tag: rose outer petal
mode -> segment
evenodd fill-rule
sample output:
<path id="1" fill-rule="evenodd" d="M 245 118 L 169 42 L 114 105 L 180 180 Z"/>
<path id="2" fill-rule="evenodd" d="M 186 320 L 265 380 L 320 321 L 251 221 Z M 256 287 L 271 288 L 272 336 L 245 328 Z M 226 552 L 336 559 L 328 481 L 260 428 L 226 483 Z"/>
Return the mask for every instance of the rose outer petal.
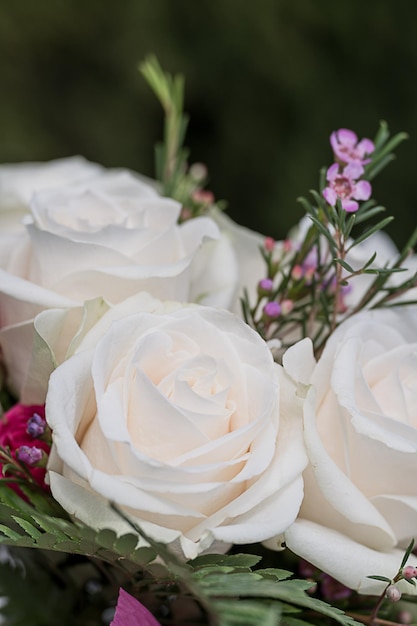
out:
<path id="1" fill-rule="evenodd" d="M 379 595 L 387 584 L 367 577 L 373 575 L 381 575 L 392 578 L 397 572 L 404 555 L 404 550 L 398 549 L 383 551 L 374 550 L 353 540 L 337 531 L 305 519 L 299 519 L 285 532 L 285 540 L 288 548 L 351 589 L 356 590 L 362 594 Z M 404 592 L 415 595 L 417 594 L 417 588 L 403 581 L 400 586 Z M 406 563 L 415 565 L 415 557 L 411 556 Z"/>

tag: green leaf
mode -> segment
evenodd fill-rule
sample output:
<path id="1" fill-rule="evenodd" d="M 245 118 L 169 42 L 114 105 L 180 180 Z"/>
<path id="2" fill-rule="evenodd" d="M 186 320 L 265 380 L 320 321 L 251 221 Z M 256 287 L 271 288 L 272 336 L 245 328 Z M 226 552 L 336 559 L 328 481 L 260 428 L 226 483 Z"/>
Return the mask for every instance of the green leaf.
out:
<path id="1" fill-rule="evenodd" d="M 21 536 L 21 535 L 7 526 L 3 524 L 0 524 L 0 531 L 5 537 L 10 539 L 14 541 L 16 541 L 20 540 Z M 0 543 L 6 543 L 6 542 L 2 540 L 4 539 L 0 537 Z"/>
<path id="2" fill-rule="evenodd" d="M 37 540 L 42 534 L 38 529 L 29 522 L 28 521 L 13 515 L 12 517 L 21 528 L 33 539 Z"/>
<path id="3" fill-rule="evenodd" d="M 107 529 L 103 529 L 98 532 L 95 539 L 98 544 L 108 549 L 112 549 L 117 539 L 117 534 L 113 530 Z"/>
<path id="4" fill-rule="evenodd" d="M 391 583 L 391 579 L 388 578 L 383 576 L 373 575 L 369 575 L 371 576 L 367 576 L 367 578 L 383 582 L 390 583 Z"/>
<path id="5" fill-rule="evenodd" d="M 356 224 L 358 224 L 375 216 L 382 212 L 385 212 L 386 208 L 382 206 L 379 205 L 362 212 L 363 207 L 360 207 L 362 208 L 358 210 L 358 212 L 354 214 L 356 218 L 355 223 Z"/>
<path id="6" fill-rule="evenodd" d="M 375 149 L 377 150 L 381 148 L 385 143 L 388 139 L 390 135 L 387 122 L 383 120 L 380 122 L 380 126 L 374 140 Z"/>
<path id="7" fill-rule="evenodd" d="M 218 615 L 218 622 L 220 626 L 278 626 L 280 623 L 281 609 L 279 603 L 266 604 L 259 602 L 243 600 L 227 601 L 216 600 L 212 603 Z"/>
<path id="8" fill-rule="evenodd" d="M 362 242 L 378 231 L 384 229 L 394 218 L 391 216 L 382 220 L 373 226 L 364 231 L 361 235 L 356 238 L 348 249 L 347 252 Z"/>
<path id="9" fill-rule="evenodd" d="M 413 549 L 414 545 L 414 538 L 413 538 L 407 548 L 401 563 L 400 568 L 401 569 L 404 567 Z"/>
<path id="10" fill-rule="evenodd" d="M 118 553 L 123 556 L 127 556 L 129 554 L 134 551 L 137 546 L 139 538 L 138 535 L 131 534 L 127 534 L 120 537 L 118 537 L 114 543 L 114 550 Z"/>
<path id="11" fill-rule="evenodd" d="M 319 219 L 312 215 L 310 215 L 310 218 L 313 222 L 317 230 L 328 240 L 330 247 L 332 251 L 335 251 L 336 249 L 334 238 L 332 234 L 329 231 L 322 223 Z"/>
<path id="12" fill-rule="evenodd" d="M 288 579 L 294 574 L 287 570 L 272 568 L 265 568 L 263 569 L 257 569 L 256 572 L 259 576 L 260 575 L 265 578 L 272 578 L 279 581 Z"/>
<path id="13" fill-rule="evenodd" d="M 335 262 L 339 264 L 350 273 L 354 273 L 355 271 L 347 262 L 342 259 L 338 258 L 335 258 L 334 261 Z"/>

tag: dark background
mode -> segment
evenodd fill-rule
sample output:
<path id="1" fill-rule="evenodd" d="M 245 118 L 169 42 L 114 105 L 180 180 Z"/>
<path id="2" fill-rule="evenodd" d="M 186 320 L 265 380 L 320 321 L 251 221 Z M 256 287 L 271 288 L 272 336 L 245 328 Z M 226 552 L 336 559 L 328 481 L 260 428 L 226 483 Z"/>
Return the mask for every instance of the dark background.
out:
<path id="1" fill-rule="evenodd" d="M 403 243 L 415 223 L 415 202 L 417 139 L 417 3 L 403 0 L 255 0 L 82 0 L 0 0 L 0 162 L 45 160 L 79 153 L 104 165 L 129 167 L 148 175 L 153 175 L 153 145 L 162 135 L 162 115 L 158 104 L 136 67 L 149 51 L 155 53 L 165 69 L 186 74 L 186 108 L 192 117 L 187 140 L 193 161 L 204 161 L 210 170 L 210 187 L 218 197 L 229 201 L 229 214 L 243 224 L 280 238 L 303 213 L 295 198 L 317 185 L 318 168 L 332 162 L 328 138 L 331 131 L 340 127 L 354 128 L 359 136 L 374 137 L 381 119 L 387 120 L 392 131 L 406 130 L 411 138 L 398 149 L 398 158 L 374 183 L 375 196 L 396 218 L 390 232 L 399 245 Z"/>

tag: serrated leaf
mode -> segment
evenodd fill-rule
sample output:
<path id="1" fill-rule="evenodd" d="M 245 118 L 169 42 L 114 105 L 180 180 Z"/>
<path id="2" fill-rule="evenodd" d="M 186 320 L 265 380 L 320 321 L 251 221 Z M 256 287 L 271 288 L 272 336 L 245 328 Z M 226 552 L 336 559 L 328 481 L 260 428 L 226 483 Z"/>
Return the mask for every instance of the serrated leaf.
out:
<path id="1" fill-rule="evenodd" d="M 112 549 L 117 539 L 117 534 L 113 530 L 107 529 L 101 529 L 97 534 L 95 540 L 97 544 L 105 548 Z"/>
<path id="2" fill-rule="evenodd" d="M 26 520 L 14 515 L 12 516 L 14 520 L 31 538 L 37 540 L 43 534 L 35 526 Z"/>
<path id="3" fill-rule="evenodd" d="M 208 565 L 214 565 L 223 561 L 225 556 L 221 554 L 205 554 L 199 556 L 194 559 L 187 562 L 187 564 L 194 568 L 202 567 Z"/>
<path id="4" fill-rule="evenodd" d="M 44 515 L 33 513 L 31 517 L 40 527 L 44 531 L 53 535 L 59 540 L 65 540 L 69 538 L 62 532 L 58 524 L 56 524 L 54 518 Z"/>
<path id="5" fill-rule="evenodd" d="M 257 555 L 240 553 L 239 554 L 227 555 L 223 556 L 221 562 L 225 565 L 237 568 L 249 568 L 253 567 L 259 563 L 263 558 Z"/>
<path id="6" fill-rule="evenodd" d="M 252 601 L 238 600 L 234 602 L 230 601 L 217 601 L 213 602 L 213 606 L 218 614 L 220 626 L 278 626 L 280 623 L 281 608 L 279 603 L 268 604 Z"/>
<path id="7" fill-rule="evenodd" d="M 54 550 L 59 542 L 54 534 L 49 533 L 45 532 L 37 539 L 36 543 L 36 547 L 41 549 Z M 70 551 L 73 552 L 73 549 Z"/>
<path id="8" fill-rule="evenodd" d="M 231 574 L 235 572 L 235 568 L 218 564 L 220 565 L 211 565 L 201 568 L 200 568 L 193 573 L 193 578 L 198 580 L 202 580 L 209 575 L 211 579 L 214 575 Z"/>
<path id="9" fill-rule="evenodd" d="M 156 551 L 150 547 L 145 546 L 135 550 L 131 557 L 136 563 L 142 565 L 146 565 L 150 563 L 156 559 L 157 555 Z"/>
<path id="10" fill-rule="evenodd" d="M 113 545 L 113 549 L 122 556 L 125 556 L 133 552 L 137 545 L 139 539 L 137 535 L 131 534 L 126 534 L 122 536 L 117 538 Z"/>
<path id="11" fill-rule="evenodd" d="M 255 572 L 263 577 L 271 577 L 279 581 L 285 580 L 293 576 L 293 573 L 287 570 L 272 568 L 265 568 L 263 569 L 257 569 Z"/>
<path id="12" fill-rule="evenodd" d="M 0 537 L 0 542 L 2 543 L 6 543 L 6 539 L 11 539 L 12 541 L 16 541 L 20 539 L 22 536 L 18 533 L 7 526 L 2 524 L 0 524 L 0 532 L 3 533 L 4 537 Z"/>
<path id="13" fill-rule="evenodd" d="M 310 584 L 306 581 L 291 580 L 293 581 L 284 581 L 276 585 L 277 589 L 276 595 L 279 599 L 294 605 L 312 610 L 331 618 L 344 626 L 359 626 L 359 622 L 347 615 L 341 610 L 315 598 L 313 598 L 304 592 L 306 588 L 305 583 Z"/>

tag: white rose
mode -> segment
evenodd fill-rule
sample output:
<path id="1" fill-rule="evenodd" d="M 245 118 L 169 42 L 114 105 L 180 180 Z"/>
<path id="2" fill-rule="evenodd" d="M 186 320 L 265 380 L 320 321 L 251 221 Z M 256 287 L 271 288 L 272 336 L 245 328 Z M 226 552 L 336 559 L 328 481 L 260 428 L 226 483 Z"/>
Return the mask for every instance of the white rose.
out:
<path id="1" fill-rule="evenodd" d="M 59 159 L 44 163 L 35 163 L 37 162 L 0 165 L 0 267 L 4 268 L 8 261 L 11 252 L 17 244 L 19 234 L 23 233 L 24 227 L 21 220 L 30 213 L 29 204 L 34 192 L 84 180 L 100 172 L 104 168 L 79 156 Z"/>
<path id="2" fill-rule="evenodd" d="M 401 308 L 391 310 L 366 311 L 343 323 L 330 338 L 319 361 L 315 365 L 309 340 L 305 340 L 286 352 L 284 363 L 285 370 L 303 384 L 312 383 L 304 407 L 305 440 L 310 462 L 305 474 L 305 496 L 299 519 L 286 534 L 287 545 L 295 552 L 349 587 L 364 593 L 380 593 L 384 584 L 366 577 L 370 575 L 394 576 L 399 568 L 405 549 L 417 532 L 417 484 L 415 479 L 417 468 L 417 307 Z M 416 588 L 405 584 L 404 591 L 412 594 Z"/>
<path id="3" fill-rule="evenodd" d="M 112 528 L 121 533 L 130 529 L 108 506 L 109 499 L 124 509 L 147 533 L 164 542 L 179 544 L 186 558 L 192 558 L 216 541 L 238 543 L 256 542 L 281 533 L 292 523 L 298 512 L 303 492 L 301 475 L 306 459 L 302 439 L 300 402 L 292 382 L 273 360 L 267 346 L 255 332 L 231 313 L 197 305 L 164 304 L 145 294 L 139 294 L 107 312 L 80 341 L 75 353 L 51 374 L 46 403 L 46 415 L 53 432 L 53 448 L 49 464 L 49 479 L 53 495 L 68 512 L 94 528 Z M 51 313 L 44 312 L 44 323 Z"/>
<path id="4" fill-rule="evenodd" d="M 4 270 L 0 270 L 0 340 L 12 387 L 18 394 L 24 378 L 33 318 L 42 310 L 54 307 L 74 306 L 92 297 L 103 296 L 109 303 L 116 303 L 141 290 L 147 290 L 157 297 L 170 298 L 186 301 L 191 297 L 191 265 L 194 255 L 205 239 L 218 237 L 218 229 L 212 219 L 201 217 L 178 226 L 177 221 L 181 206 L 176 202 L 159 196 L 153 188 L 126 171 L 107 171 L 78 184 L 41 191 L 34 194 L 30 203 L 31 215 L 25 218 L 25 231 L 10 253 Z"/>
<path id="5" fill-rule="evenodd" d="M 265 237 L 260 234 L 245 227 L 238 225 L 223 212 L 216 210 L 211 212 L 211 216 L 215 220 L 221 231 L 223 238 L 229 242 L 236 256 L 237 262 L 237 267 L 236 272 L 238 277 L 235 282 L 233 296 L 233 302 L 230 308 L 238 315 L 242 317 L 242 309 L 240 300 L 243 296 L 243 290 L 246 289 L 251 303 L 256 302 L 258 282 L 265 276 L 266 268 L 260 249 L 264 244 Z"/>
<path id="6" fill-rule="evenodd" d="M 99 173 L 103 169 L 100 165 L 90 162 L 79 156 L 58 159 L 47 162 L 31 162 L 7 164 L 0 165 L 0 221 L 3 231 L 5 227 L 9 230 L 21 230 L 21 219 L 30 212 L 29 205 L 34 192 L 61 186 L 67 184 L 79 182 Z"/>

